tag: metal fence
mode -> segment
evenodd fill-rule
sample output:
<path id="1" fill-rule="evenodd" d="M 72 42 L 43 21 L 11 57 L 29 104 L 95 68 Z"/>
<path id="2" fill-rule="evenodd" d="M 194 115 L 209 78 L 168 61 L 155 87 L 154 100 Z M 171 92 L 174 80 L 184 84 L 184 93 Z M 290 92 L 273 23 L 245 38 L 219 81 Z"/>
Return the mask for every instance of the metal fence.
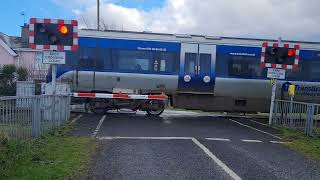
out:
<path id="1" fill-rule="evenodd" d="M 9 137 L 21 139 L 38 138 L 41 134 L 46 133 L 60 126 L 69 119 L 70 115 L 70 103 L 71 99 L 69 96 L 53 95 L 42 95 L 38 96 L 22 96 L 4 97 L 0 97 L 0 132 L 8 135 Z"/>
<path id="2" fill-rule="evenodd" d="M 305 134 L 310 136 L 315 135 L 316 132 L 317 134 L 317 123 L 320 119 L 319 110 L 319 104 L 306 103 L 300 102 L 291 101 L 279 100 L 275 100 L 274 108 L 272 116 L 272 124 L 276 125 L 285 126 L 285 127 L 299 129 L 304 130 Z"/>

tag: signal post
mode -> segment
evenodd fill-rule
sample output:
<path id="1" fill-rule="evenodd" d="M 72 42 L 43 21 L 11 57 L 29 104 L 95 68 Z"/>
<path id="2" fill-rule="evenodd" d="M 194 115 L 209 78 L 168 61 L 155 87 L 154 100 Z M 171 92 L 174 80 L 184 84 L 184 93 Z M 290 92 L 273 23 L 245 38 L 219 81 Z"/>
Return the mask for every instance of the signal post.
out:
<path id="1" fill-rule="evenodd" d="M 57 65 L 66 63 L 65 56 L 65 51 L 77 51 L 78 47 L 78 21 L 74 20 L 48 19 L 32 18 L 31 17 L 29 27 L 29 48 L 34 49 L 41 50 L 43 51 L 42 58 L 42 62 L 45 64 L 51 64 L 52 76 L 52 80 L 53 94 L 57 93 L 56 92 L 56 87 Z"/>
<path id="2" fill-rule="evenodd" d="M 261 61 L 261 68 L 268 68 L 267 74 L 267 78 L 271 79 L 272 89 L 269 116 L 269 124 L 272 124 L 272 117 L 274 108 L 274 104 L 276 95 L 277 79 L 279 79 L 284 80 L 285 78 L 286 70 L 293 71 L 297 69 L 299 64 L 299 56 L 300 46 L 296 44 L 283 43 L 281 42 L 281 38 L 279 38 L 277 43 L 272 43 L 272 47 L 268 42 L 264 42 L 262 46 Z"/>

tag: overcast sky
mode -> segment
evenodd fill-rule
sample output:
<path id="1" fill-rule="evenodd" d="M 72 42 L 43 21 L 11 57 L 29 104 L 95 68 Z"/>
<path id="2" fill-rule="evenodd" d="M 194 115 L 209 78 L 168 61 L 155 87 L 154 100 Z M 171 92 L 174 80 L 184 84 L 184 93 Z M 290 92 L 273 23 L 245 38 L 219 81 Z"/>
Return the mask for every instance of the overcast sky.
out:
<path id="1" fill-rule="evenodd" d="M 276 38 L 280 36 L 284 39 L 297 40 L 320 41 L 320 13 L 318 9 L 320 5 L 320 0 L 217 0 L 101 0 L 101 18 L 107 27 L 113 29 L 139 31 L 146 31 L 176 33 L 213 35 L 243 37 L 268 38 Z M 64 11 L 71 18 L 75 18 L 79 20 L 81 27 L 96 28 L 96 0 L 47 0 L 56 6 L 53 8 L 39 7 L 49 12 L 52 17 L 56 8 L 60 8 L 58 12 Z"/>

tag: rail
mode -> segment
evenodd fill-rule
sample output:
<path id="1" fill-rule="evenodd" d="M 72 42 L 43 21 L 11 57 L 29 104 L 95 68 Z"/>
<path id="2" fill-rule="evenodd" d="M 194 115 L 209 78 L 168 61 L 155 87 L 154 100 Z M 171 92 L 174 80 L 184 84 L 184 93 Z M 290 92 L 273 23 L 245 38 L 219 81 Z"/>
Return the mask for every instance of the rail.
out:
<path id="1" fill-rule="evenodd" d="M 70 104 L 71 98 L 70 96 L 52 95 L 42 95 L 38 96 L 20 96 L 0 97 L 0 133 L 3 133 L 13 138 L 22 139 L 38 138 L 44 133 L 46 133 L 59 127 L 63 124 L 69 119 L 70 115 Z"/>
<path id="2" fill-rule="evenodd" d="M 319 111 L 320 104 L 316 104 L 300 102 L 293 101 L 279 100 L 275 100 L 274 111 L 273 109 L 272 120 L 272 124 L 286 127 L 291 128 L 304 130 L 305 134 L 309 136 L 315 135 L 317 132 L 317 122 L 320 120 Z"/>

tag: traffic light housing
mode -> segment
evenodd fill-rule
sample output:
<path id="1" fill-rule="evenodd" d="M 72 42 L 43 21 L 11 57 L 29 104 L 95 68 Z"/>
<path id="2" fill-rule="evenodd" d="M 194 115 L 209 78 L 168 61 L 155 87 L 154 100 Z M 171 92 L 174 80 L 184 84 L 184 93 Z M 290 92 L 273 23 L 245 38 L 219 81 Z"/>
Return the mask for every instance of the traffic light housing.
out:
<path id="1" fill-rule="evenodd" d="M 292 69 L 296 69 L 298 68 L 299 60 L 299 53 L 300 47 L 301 46 L 297 45 L 284 44 L 283 47 L 279 47 L 279 43 L 273 43 L 272 47 L 267 45 L 269 44 L 265 42 L 262 47 L 261 60 L 261 67 L 264 68 L 271 68 Z"/>
<path id="2" fill-rule="evenodd" d="M 266 63 L 279 64 L 283 64 L 292 65 L 294 64 L 296 51 L 294 48 L 276 47 L 267 47 L 265 57 L 265 61 Z"/>
<path id="3" fill-rule="evenodd" d="M 78 24 L 75 20 L 70 21 L 66 20 L 42 19 L 31 18 L 29 26 L 29 47 L 33 49 L 48 50 L 59 50 L 57 51 L 71 50 L 75 51 L 78 47 L 78 32 L 77 28 Z"/>

